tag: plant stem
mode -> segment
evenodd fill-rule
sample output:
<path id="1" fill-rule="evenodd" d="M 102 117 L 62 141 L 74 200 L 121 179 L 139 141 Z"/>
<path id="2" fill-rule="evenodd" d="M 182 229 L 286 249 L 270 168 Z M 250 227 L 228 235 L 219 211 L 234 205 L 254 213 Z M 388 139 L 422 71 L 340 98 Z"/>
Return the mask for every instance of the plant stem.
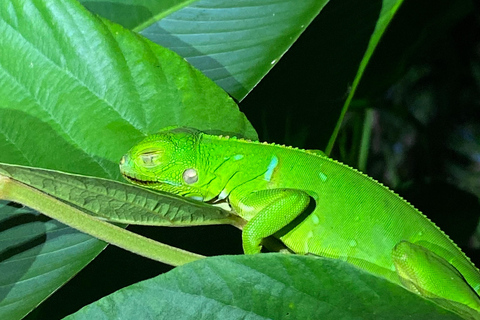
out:
<path id="1" fill-rule="evenodd" d="M 5 176 L 0 175 L 0 199 L 16 202 L 31 208 L 80 231 L 129 251 L 160 262 L 175 266 L 184 264 L 206 257 L 160 243 L 98 219 L 83 212 L 55 198 L 36 189 Z"/>
<path id="2" fill-rule="evenodd" d="M 365 172 L 366 166 L 370 145 L 371 132 L 372 124 L 374 113 L 373 109 L 367 108 L 365 110 L 363 126 L 361 141 L 360 147 L 360 151 L 358 161 L 358 170 Z"/>

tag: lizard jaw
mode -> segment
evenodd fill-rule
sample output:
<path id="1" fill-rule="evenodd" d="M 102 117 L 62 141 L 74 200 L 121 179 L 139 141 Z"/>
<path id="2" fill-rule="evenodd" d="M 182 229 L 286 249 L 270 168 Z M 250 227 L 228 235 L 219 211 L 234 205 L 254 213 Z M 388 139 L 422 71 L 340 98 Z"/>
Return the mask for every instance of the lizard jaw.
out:
<path id="1" fill-rule="evenodd" d="M 122 176 L 128 181 L 134 184 L 146 187 L 151 187 L 160 184 L 162 184 L 157 181 L 149 180 L 143 180 L 133 176 L 131 176 L 126 173 L 122 173 Z"/>

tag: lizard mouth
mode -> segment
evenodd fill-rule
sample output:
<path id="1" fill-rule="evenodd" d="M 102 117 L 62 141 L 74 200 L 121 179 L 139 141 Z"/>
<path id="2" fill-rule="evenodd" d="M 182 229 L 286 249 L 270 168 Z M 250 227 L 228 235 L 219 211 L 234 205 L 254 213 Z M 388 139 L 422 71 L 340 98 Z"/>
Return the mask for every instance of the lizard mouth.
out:
<path id="1" fill-rule="evenodd" d="M 155 185 L 157 185 L 160 183 L 157 181 L 147 180 L 143 180 L 136 177 L 130 176 L 124 173 L 122 173 L 122 176 L 128 181 L 129 181 L 134 184 L 143 186 L 147 187 Z"/>

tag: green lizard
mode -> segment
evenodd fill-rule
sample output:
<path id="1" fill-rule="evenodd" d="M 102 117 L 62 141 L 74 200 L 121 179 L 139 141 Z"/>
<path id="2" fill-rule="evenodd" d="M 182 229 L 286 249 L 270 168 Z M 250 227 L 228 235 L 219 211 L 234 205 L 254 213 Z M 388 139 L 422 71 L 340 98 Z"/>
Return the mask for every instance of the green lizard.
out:
<path id="1" fill-rule="evenodd" d="M 422 296 L 455 306 L 464 305 L 480 312 L 480 273 L 459 248 L 432 222 L 406 201 L 371 178 L 318 152 L 221 136 L 209 135 L 194 129 L 169 127 L 154 135 L 149 136 L 129 151 L 120 161 L 120 170 L 125 178 L 135 184 L 200 200 L 214 202 L 226 200 L 236 213 L 247 221 L 242 233 L 243 248 L 246 254 L 260 253 L 262 246 L 262 240 L 273 235 L 282 241 L 291 251 L 301 254 L 311 254 L 344 260 L 356 266 L 401 285 Z"/>

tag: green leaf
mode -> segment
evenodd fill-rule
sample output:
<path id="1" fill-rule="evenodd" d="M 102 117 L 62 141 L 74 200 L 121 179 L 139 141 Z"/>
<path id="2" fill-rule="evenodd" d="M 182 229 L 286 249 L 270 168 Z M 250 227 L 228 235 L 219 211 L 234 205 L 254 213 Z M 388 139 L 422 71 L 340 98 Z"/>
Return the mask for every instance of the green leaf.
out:
<path id="1" fill-rule="evenodd" d="M 360 270 L 345 262 L 324 258 L 276 254 L 262 254 L 254 256 L 224 256 L 205 259 L 182 266 L 160 276 L 129 286 L 85 307 L 74 314 L 65 318 L 78 320 L 87 319 L 220 319 L 373 319 L 461 319 L 461 318 L 412 293 L 399 286 Z"/>
<path id="2" fill-rule="evenodd" d="M 39 0 L 3 1 L 0 5 L 0 27 L 3 31 L 0 40 L 2 51 L 0 58 L 0 75 L 2 82 L 0 89 L 1 161 L 119 179 L 117 163 L 122 155 L 145 135 L 170 125 L 190 126 L 202 129 L 213 129 L 243 133 L 249 138 L 256 138 L 253 128 L 239 111 L 233 100 L 212 82 L 174 53 L 107 21 L 98 19 L 73 1 L 54 3 Z"/>
<path id="3" fill-rule="evenodd" d="M 272 0 L 266 1 L 244 0 L 239 1 L 221 0 L 177 1 L 160 2 L 140 1 L 95 1 L 83 0 L 84 5 L 91 10 L 137 31 L 157 43 L 173 50 L 181 55 L 239 101 L 243 99 L 279 60 L 328 2 L 328 0 Z"/>
<path id="4" fill-rule="evenodd" d="M 254 130 L 229 96 L 178 55 L 112 23 L 95 17 L 75 1 L 17 0 L 13 1 L 0 1 L 0 80 L 0 162 L 27 165 L 114 179 L 120 179 L 117 162 L 127 150 L 146 135 L 168 125 L 191 126 L 205 130 L 212 129 L 235 132 L 256 140 Z M 0 308 L 0 319 L 20 319 L 74 275 L 97 255 L 105 244 L 56 222 L 43 218 L 31 210 L 11 211 L 3 201 L 0 210 L 0 220 L 4 227 L 0 229 L 0 265 L 2 286 Z"/>
<path id="5" fill-rule="evenodd" d="M 148 258 L 161 262 L 176 266 L 204 258 L 203 256 L 163 244 L 124 229 L 111 223 L 88 214 L 54 197 L 6 176 L 0 175 L 0 198 L 23 204 L 56 220 L 80 231 L 99 239 Z"/>
<path id="6" fill-rule="evenodd" d="M 160 1 L 142 0 L 79 0 L 86 8 L 95 13 L 119 24 L 129 29 L 136 29 L 143 25 L 147 25 L 158 19 L 167 16 L 173 12 L 198 1 L 199 0 L 164 0 Z"/>
<path id="7" fill-rule="evenodd" d="M 199 259 L 203 257 L 144 237 L 123 229 L 110 223 L 115 222 L 159 226 L 180 226 L 230 224 L 240 227 L 244 224 L 243 219 L 220 208 L 163 192 L 155 192 L 132 185 L 104 179 L 70 174 L 60 172 L 6 164 L 0 164 L 0 199 L 14 201 L 27 206 L 82 232 L 132 252 L 154 260 L 176 266 Z"/>
<path id="8" fill-rule="evenodd" d="M 142 225 L 169 226 L 207 225 L 218 224 L 234 224 L 239 222 L 239 217 L 219 208 L 207 204 L 164 192 L 156 192 L 133 185 L 100 178 L 90 177 L 49 170 L 5 164 L 0 163 L 0 175 L 7 176 L 76 207 L 85 210 L 86 212 L 113 222 Z"/>
<path id="9" fill-rule="evenodd" d="M 76 232 L 62 224 L 25 207 L 18 208 L 11 203 L 0 200 L 0 319 L 20 319 L 72 277 L 97 255 L 105 247 L 104 243 L 82 233 Z"/>

